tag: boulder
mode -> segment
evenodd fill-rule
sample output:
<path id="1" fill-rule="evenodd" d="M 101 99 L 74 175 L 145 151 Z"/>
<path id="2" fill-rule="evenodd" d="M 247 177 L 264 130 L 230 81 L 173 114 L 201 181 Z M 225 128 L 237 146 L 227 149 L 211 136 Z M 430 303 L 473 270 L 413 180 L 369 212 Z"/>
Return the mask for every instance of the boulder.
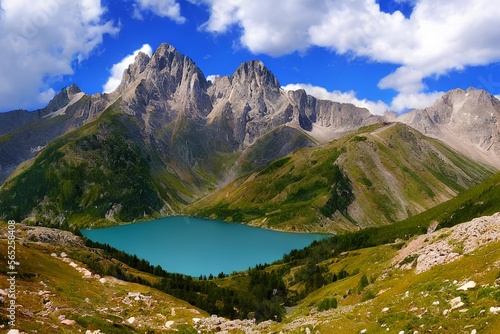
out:
<path id="1" fill-rule="evenodd" d="M 465 304 L 461 301 L 461 297 L 460 296 L 455 298 L 454 297 L 451 301 L 450 299 L 451 310 L 459 308 L 463 306 Z"/>
<path id="2" fill-rule="evenodd" d="M 65 319 L 61 321 L 61 324 L 68 326 L 73 326 L 77 324 L 78 323 L 74 320 L 69 319 Z"/>
<path id="3" fill-rule="evenodd" d="M 457 290 L 468 291 L 466 290 L 471 289 L 475 287 L 476 285 L 477 284 L 473 281 L 468 281 L 468 282 L 457 288 Z"/>

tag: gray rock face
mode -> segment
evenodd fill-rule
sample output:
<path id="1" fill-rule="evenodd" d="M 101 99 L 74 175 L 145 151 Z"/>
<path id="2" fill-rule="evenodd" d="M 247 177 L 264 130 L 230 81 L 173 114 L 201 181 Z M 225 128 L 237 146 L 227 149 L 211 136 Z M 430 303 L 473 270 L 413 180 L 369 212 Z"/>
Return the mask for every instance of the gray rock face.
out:
<path id="1" fill-rule="evenodd" d="M 437 100 L 433 106 L 422 110 L 416 110 L 400 116 L 396 119 L 413 127 L 426 135 L 440 139 L 456 149 L 472 157 L 500 168 L 500 101 L 486 91 L 470 88 L 465 91 L 461 89 L 456 89 L 447 93 Z"/>
<path id="2" fill-rule="evenodd" d="M 232 76 L 217 78 L 208 91 L 214 108 L 208 116 L 208 123 L 217 128 L 225 128 L 225 133 L 231 140 L 233 145 L 241 149 L 248 147 L 259 137 L 276 127 L 292 121 L 292 113 L 286 110 L 289 102 L 280 88 L 278 81 L 270 71 L 259 60 L 241 64 Z"/>
<path id="3" fill-rule="evenodd" d="M 241 149 L 247 148 L 263 135 L 281 125 L 287 125 L 295 127 L 315 137 L 313 130 L 315 126 L 325 127 L 334 132 L 341 132 L 356 129 L 363 125 L 369 124 L 381 119 L 376 116 L 371 115 L 369 111 L 352 105 L 317 99 L 306 94 L 305 90 L 289 91 L 281 89 L 278 81 L 272 73 L 259 61 L 253 61 L 242 64 L 232 76 L 216 78 L 214 84 L 209 88 L 208 93 L 211 97 L 213 109 L 208 118 L 210 123 L 220 127 L 226 126 L 230 127 L 229 135 Z"/>
<path id="4" fill-rule="evenodd" d="M 326 100 L 319 100 L 312 96 L 306 94 L 305 90 L 298 90 L 293 92 L 288 92 L 288 96 L 298 111 L 299 115 L 299 122 L 302 119 L 301 125 L 312 128 L 312 124 L 318 125 L 324 127 L 330 128 L 334 131 L 347 131 L 356 129 L 362 126 L 382 120 L 380 118 L 371 114 L 367 109 L 357 107 L 351 104 L 334 102 Z"/>
<path id="5" fill-rule="evenodd" d="M 194 116 L 206 116 L 209 112 L 211 107 L 210 100 L 205 91 L 208 87 L 208 83 L 201 71 L 190 58 L 180 53 L 172 46 L 164 43 L 154 53 L 151 58 L 143 53 L 139 54 L 133 64 L 125 71 L 121 84 L 111 96 L 115 98 L 121 97 L 123 101 L 120 106 L 126 109 L 131 114 L 138 114 L 143 113 L 155 116 L 159 113 L 168 116 L 166 122 L 180 115 L 189 117 Z"/>

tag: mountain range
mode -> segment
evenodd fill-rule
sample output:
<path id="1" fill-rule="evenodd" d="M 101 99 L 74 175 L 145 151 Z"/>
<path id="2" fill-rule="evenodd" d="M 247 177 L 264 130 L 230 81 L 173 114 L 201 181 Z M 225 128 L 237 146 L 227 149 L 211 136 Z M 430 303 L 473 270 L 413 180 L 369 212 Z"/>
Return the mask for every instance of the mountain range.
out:
<path id="1" fill-rule="evenodd" d="M 443 332 L 496 333 L 500 328 L 500 257 L 499 247 L 500 195 L 500 101 L 482 89 L 455 89 L 445 94 L 430 107 L 398 115 L 389 112 L 380 117 L 354 105 L 317 99 L 303 90 L 286 91 L 260 60 L 241 64 L 232 75 L 208 81 L 191 59 L 164 43 L 150 56 L 140 53 L 124 73 L 122 82 L 113 93 L 88 95 L 75 85 L 65 88 L 43 109 L 33 111 L 17 110 L 0 114 L 0 249 L 5 255 L 10 248 L 8 219 L 26 223 L 16 225 L 16 256 L 20 261 L 16 278 L 17 326 L 25 331 L 106 333 L 171 332 L 333 333 L 340 330 L 351 333 L 394 332 L 403 333 Z M 244 272 L 195 279 L 166 271 L 138 257 L 82 238 L 68 231 L 133 222 L 173 214 L 181 214 L 239 222 L 273 229 L 337 234 L 301 250 L 295 250 L 270 265 L 259 265 Z M 7 288 L 0 290 L 0 305 L 11 299 Z M 0 328 L 8 328 L 9 318 L 1 314 Z M 6 283 L 10 274 L 4 269 L 0 275 Z"/>
<path id="2" fill-rule="evenodd" d="M 500 101 L 485 91 L 472 89 L 450 91 L 428 108 L 398 115 L 377 116 L 355 105 L 317 99 L 303 90 L 287 91 L 282 89 L 277 78 L 259 60 L 242 63 L 232 75 L 208 81 L 193 61 L 168 44 L 163 44 L 150 56 L 140 53 L 124 73 L 121 84 L 110 94 L 87 95 L 75 85 L 63 89 L 45 108 L 35 111 L 15 110 L 0 115 L 0 208 L 4 217 L 72 228 L 107 225 L 184 212 L 195 215 L 242 221 L 271 228 L 334 232 L 396 222 L 443 202 L 484 179 L 500 168 L 499 123 Z"/>

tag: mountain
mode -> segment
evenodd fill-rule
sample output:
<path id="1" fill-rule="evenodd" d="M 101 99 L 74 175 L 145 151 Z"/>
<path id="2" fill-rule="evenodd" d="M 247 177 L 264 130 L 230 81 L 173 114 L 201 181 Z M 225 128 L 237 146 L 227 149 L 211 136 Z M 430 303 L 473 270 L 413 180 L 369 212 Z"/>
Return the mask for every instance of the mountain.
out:
<path id="1" fill-rule="evenodd" d="M 491 165 L 500 168 L 500 101 L 486 91 L 470 88 L 465 91 L 461 89 L 455 89 L 445 94 L 430 107 L 422 110 L 415 110 L 397 117 L 396 120 L 412 126 L 426 135 L 439 139 L 458 150 L 477 160 Z"/>
<path id="2" fill-rule="evenodd" d="M 25 110 L 17 110 L 0 114 L 0 182 L 4 181 L 21 163 L 32 158 L 47 145 L 58 137 L 81 126 L 86 123 L 93 120 L 99 113 L 101 109 L 100 105 L 107 103 L 96 96 L 91 97 L 83 93 L 78 86 L 72 85 L 61 90 L 50 102 L 45 108 L 29 112 Z"/>
<path id="3" fill-rule="evenodd" d="M 221 195 L 220 188 L 228 186 L 235 190 L 243 179 L 269 172 L 266 184 L 277 188 L 268 192 L 269 209 L 246 215 L 244 221 L 263 219 L 272 212 L 277 212 L 264 223 L 290 229 L 344 230 L 398 221 L 448 199 L 481 180 L 492 172 L 491 168 L 475 164 L 440 144 L 399 125 L 380 127 L 384 119 L 354 105 L 315 99 L 303 90 L 286 91 L 281 88 L 278 80 L 261 61 L 251 61 L 241 64 L 232 75 L 208 81 L 193 61 L 168 44 L 163 44 L 150 56 L 140 53 L 124 73 L 122 81 L 116 90 L 109 94 L 85 95 L 76 85 L 63 89 L 45 108 L 34 112 L 15 111 L 0 115 L 7 122 L 0 128 L 1 176 L 7 178 L 0 188 L 0 208 L 3 216 L 22 220 L 29 217 L 31 221 L 67 228 L 109 225 L 178 213 L 197 200 Z M 491 135 L 490 141 L 481 141 L 475 146 L 455 145 L 456 150 L 474 158 L 466 148 L 479 152 L 488 149 L 496 155 L 495 117 L 485 118 L 485 112 L 495 116 L 498 101 L 484 93 L 471 91 L 467 97 L 443 99 L 427 111 L 415 111 L 397 119 L 446 142 L 455 133 Z M 302 162 L 287 178 L 280 178 L 301 154 L 311 155 L 311 161 Z M 185 212 L 214 212 L 202 201 Z M 344 192 L 336 187 L 342 179 L 351 190 Z M 291 212 L 313 201 L 314 205 L 300 212 Z M 372 131 L 365 130 L 352 137 L 360 128 L 375 125 Z M 282 204 L 290 205 L 290 212 L 276 208 Z M 296 215 L 294 222 L 284 227 L 283 222 Z M 417 116 L 434 110 L 436 117 Z M 257 194 L 248 193 L 240 201 L 248 200 Z M 433 125 L 429 132 L 421 119 Z M 465 118 L 468 112 L 471 116 L 461 123 L 453 120 Z M 220 218 L 240 220 L 228 214 Z M 484 162 L 495 166 L 494 157 Z M 319 223 L 306 227 L 315 218 Z M 297 170 L 309 164 L 310 170 Z M 339 206 L 345 207 L 340 211 L 332 209 Z M 256 178 L 257 184 L 266 178 Z"/>
<path id="4" fill-rule="evenodd" d="M 361 129 L 323 146 L 302 149 L 276 161 L 259 170 L 240 177 L 218 191 L 189 206 L 186 210 L 187 214 L 233 221 L 242 221 L 253 225 L 284 230 L 326 232 L 350 230 L 398 222 L 448 200 L 492 174 L 493 169 L 485 165 L 480 165 L 438 141 L 425 136 L 413 129 L 400 123 L 378 123 Z"/>
<path id="5" fill-rule="evenodd" d="M 394 117 L 392 123 L 353 105 L 315 99 L 304 91 L 283 91 L 276 77 L 259 61 L 244 62 L 232 75 L 208 81 L 193 61 L 168 44 L 162 44 L 151 56 L 140 53 L 126 71 L 115 93 L 87 95 L 74 85 L 64 89 L 45 108 L 32 112 L 18 110 L 0 115 L 0 185 L 0 220 L 24 221 L 16 226 L 16 255 L 22 260 L 16 280 L 19 306 L 16 319 L 23 330 L 41 331 L 110 333 L 159 332 L 333 332 L 341 330 L 355 333 L 388 332 L 499 332 L 499 236 L 500 186 L 497 115 L 499 101 L 482 90 L 451 91 L 429 108 Z M 69 230 L 118 224 L 178 213 L 186 213 L 284 230 L 329 232 L 338 234 L 284 256 L 280 261 L 224 277 L 195 279 L 167 271 L 105 245 L 93 244 L 61 229 Z M 8 224 L 0 221 L 0 252 L 8 253 Z M 7 302 L 8 289 L 0 289 L 0 304 Z M 1 314 L 0 327 L 5 328 L 9 320 Z M 0 280 L 8 281 L 7 271 L 2 270 Z"/>
<path id="6" fill-rule="evenodd" d="M 351 105 L 319 100 L 307 95 L 304 91 L 290 92 L 282 90 L 273 74 L 259 61 L 244 63 L 231 76 L 219 78 L 211 84 L 192 60 L 167 44 L 162 44 L 151 57 L 141 53 L 125 72 L 121 83 L 114 93 L 86 96 L 75 87 L 64 90 L 44 109 L 37 112 L 40 116 L 25 124 L 21 121 L 6 129 L 0 144 L 0 149 L 16 157 L 5 156 L 2 166 L 6 175 L 16 166 L 30 158 L 35 158 L 22 166 L 4 183 L 0 192 L 0 207 L 17 218 L 23 219 L 29 216 L 36 220 L 49 221 L 86 221 L 119 222 L 178 212 L 180 208 L 215 189 L 220 182 L 225 183 L 243 170 L 260 167 L 302 147 L 309 147 L 317 144 L 316 128 L 332 130 L 330 136 L 337 137 L 360 126 L 376 122 L 381 119 L 370 114 L 368 110 Z M 13 117 L 12 111 L 4 117 Z"/>

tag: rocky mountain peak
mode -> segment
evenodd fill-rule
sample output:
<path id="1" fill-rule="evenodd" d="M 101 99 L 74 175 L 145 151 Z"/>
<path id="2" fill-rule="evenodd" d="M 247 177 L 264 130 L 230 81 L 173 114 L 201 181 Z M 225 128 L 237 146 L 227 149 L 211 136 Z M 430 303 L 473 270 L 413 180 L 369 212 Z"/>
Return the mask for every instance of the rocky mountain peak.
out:
<path id="1" fill-rule="evenodd" d="M 142 52 L 137 55 L 134 62 L 124 72 L 122 81 L 114 93 L 119 95 L 123 94 L 129 88 L 133 88 L 133 94 L 138 94 L 135 90 L 135 86 L 144 80 L 147 82 L 146 89 L 149 90 L 155 87 L 161 90 L 165 90 L 167 99 L 184 82 L 190 82 L 190 85 L 196 84 L 200 84 L 204 87 L 208 85 L 206 79 L 201 71 L 196 65 L 193 60 L 181 53 L 171 45 L 163 42 L 150 57 Z"/>
<path id="2" fill-rule="evenodd" d="M 129 67 L 129 73 L 132 77 L 136 77 L 145 70 L 147 66 L 151 59 L 150 56 L 142 52 L 139 52 L 135 59 L 134 63 Z"/>
<path id="3" fill-rule="evenodd" d="M 207 81 L 206 80 L 201 72 L 192 59 L 181 53 L 175 48 L 171 45 L 166 43 L 162 43 L 156 50 L 153 54 L 151 58 L 150 64 L 150 69 L 165 73 L 168 73 L 174 76 L 178 79 L 182 79 L 182 76 L 178 78 L 177 77 L 180 71 L 196 72 L 197 75 L 201 75 L 203 77 L 203 81 Z"/>
<path id="4" fill-rule="evenodd" d="M 42 111 L 42 114 L 47 114 L 58 110 L 66 106 L 73 98 L 77 94 L 82 93 L 81 89 L 75 84 L 73 84 L 64 88 L 56 95 L 54 97 L 49 103 Z"/>
<path id="5" fill-rule="evenodd" d="M 115 98 L 121 97 L 124 102 L 122 106 L 128 114 L 140 114 L 148 110 L 159 110 L 168 111 L 168 118 L 176 116 L 180 110 L 191 110 L 205 114 L 209 112 L 210 102 L 205 92 L 209 85 L 204 75 L 192 60 L 167 43 L 162 43 L 150 57 L 142 52 L 137 55 L 135 61 L 124 73 L 121 84 L 114 92 Z M 177 111 L 171 111 L 173 105 Z"/>
<path id="6" fill-rule="evenodd" d="M 280 86 L 278 79 L 274 75 L 264 64 L 263 62 L 256 60 L 246 62 L 242 63 L 231 77 L 233 81 L 238 82 L 242 84 L 251 84 L 252 86 L 256 85 L 261 87 L 268 86 L 279 88 Z"/>
<path id="7" fill-rule="evenodd" d="M 435 105 L 439 106 L 444 104 L 456 109 L 459 109 L 463 107 L 468 104 L 481 104 L 484 106 L 491 106 L 496 102 L 496 98 L 486 91 L 481 89 L 477 89 L 470 86 L 467 90 L 464 90 L 459 88 L 449 91 L 436 101 Z"/>
<path id="8" fill-rule="evenodd" d="M 148 55 L 140 51 L 135 58 L 134 62 L 124 71 L 120 85 L 115 89 L 114 93 L 119 94 L 126 90 L 134 81 L 138 80 L 140 76 L 145 70 L 151 59 Z"/>
<path id="9" fill-rule="evenodd" d="M 447 92 L 430 107 L 422 110 L 415 110 L 401 116 L 396 119 L 417 129 L 424 134 L 432 136 L 442 140 L 459 151 L 474 152 L 471 156 L 476 159 L 494 166 L 500 166 L 500 101 L 486 91 L 473 88 L 465 90 L 459 88 Z"/>
<path id="10" fill-rule="evenodd" d="M 160 45 L 155 51 L 154 53 L 157 54 L 164 54 L 162 55 L 173 53 L 179 53 L 179 52 L 175 47 L 168 43 L 164 42 L 160 44 Z"/>

